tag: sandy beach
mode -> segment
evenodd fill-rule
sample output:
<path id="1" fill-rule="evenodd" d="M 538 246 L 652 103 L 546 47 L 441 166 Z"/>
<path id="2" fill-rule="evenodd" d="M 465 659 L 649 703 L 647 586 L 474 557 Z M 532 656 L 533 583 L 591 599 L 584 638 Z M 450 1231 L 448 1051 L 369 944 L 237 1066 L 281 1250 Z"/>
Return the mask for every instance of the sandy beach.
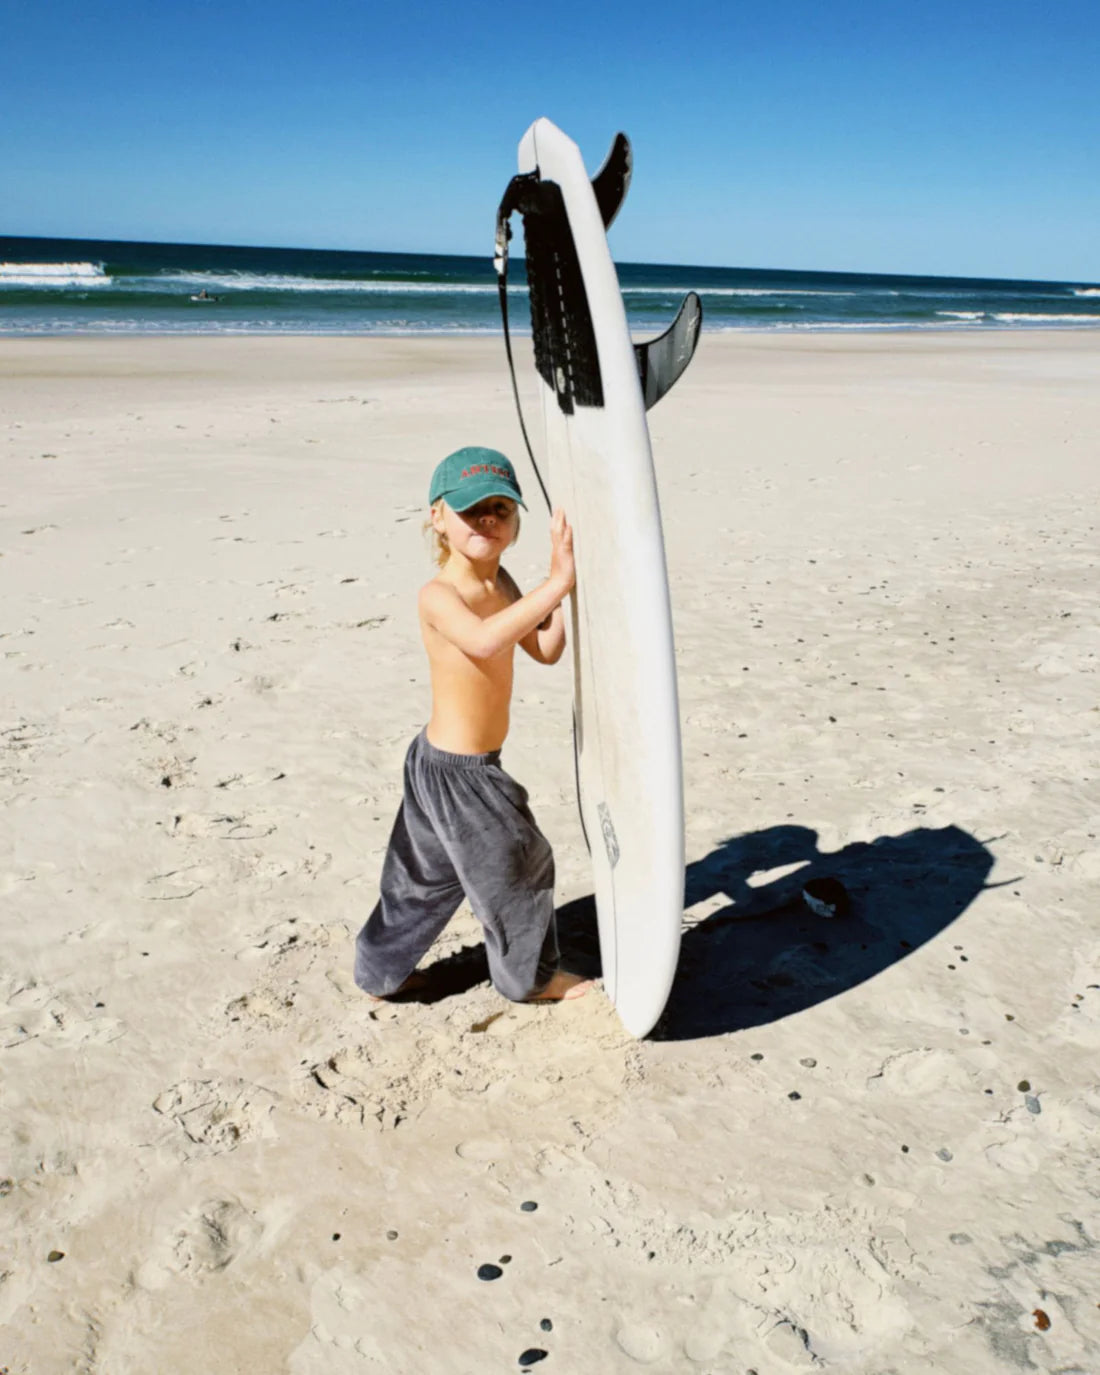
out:
<path id="1" fill-rule="evenodd" d="M 414 592 L 432 574 L 422 525 L 430 469 L 451 448 L 483 443 L 512 453 L 531 500 L 509 568 L 524 587 L 544 576 L 550 546 L 497 338 L 0 338 L 0 802 L 0 1367 L 11 1375 L 357 1375 L 361 1372 L 772 1375 L 822 1368 L 862 1375 L 1100 1372 L 1100 719 L 1096 512 L 1100 509 L 1100 332 L 705 334 L 690 372 L 650 416 L 667 544 L 681 693 L 688 866 L 682 963 L 665 1019 L 644 1043 L 627 1037 L 601 990 L 561 1008 L 509 1005 L 485 981 L 476 919 L 464 908 L 427 961 L 445 960 L 449 994 L 430 1004 L 372 1005 L 351 982 L 352 938 L 369 911 L 400 790 L 402 756 L 429 709 Z M 569 670 L 520 662 L 506 755 L 556 853 L 562 944 L 574 968 L 594 969 L 592 891 L 573 793 Z M 816 918 L 798 898 L 808 875 L 839 875 L 854 898 L 848 917 Z"/>

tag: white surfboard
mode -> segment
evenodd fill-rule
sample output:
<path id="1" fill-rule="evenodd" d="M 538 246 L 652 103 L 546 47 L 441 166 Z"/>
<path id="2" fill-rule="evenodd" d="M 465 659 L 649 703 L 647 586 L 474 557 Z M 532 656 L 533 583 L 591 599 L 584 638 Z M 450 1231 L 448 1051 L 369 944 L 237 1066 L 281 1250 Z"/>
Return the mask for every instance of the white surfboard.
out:
<path id="1" fill-rule="evenodd" d="M 591 855 L 605 987 L 628 1031 L 641 1038 L 652 1029 L 666 1005 L 678 959 L 683 910 L 684 856 L 681 754 L 672 622 L 657 490 L 645 412 L 680 375 L 694 351 L 702 315 L 697 296 L 690 295 L 671 329 L 650 345 L 633 345 L 605 232 L 630 184 L 630 144 L 619 134 L 605 165 L 591 182 L 577 146 L 546 118 L 533 123 L 519 144 L 519 175 L 509 186 L 498 218 L 497 263 L 505 312 L 508 221 L 516 210 L 523 216 L 536 367 L 539 375 L 547 459 L 544 491 L 549 505 L 563 507 L 573 528 L 578 582 L 571 598 L 577 772 L 582 820 Z"/>

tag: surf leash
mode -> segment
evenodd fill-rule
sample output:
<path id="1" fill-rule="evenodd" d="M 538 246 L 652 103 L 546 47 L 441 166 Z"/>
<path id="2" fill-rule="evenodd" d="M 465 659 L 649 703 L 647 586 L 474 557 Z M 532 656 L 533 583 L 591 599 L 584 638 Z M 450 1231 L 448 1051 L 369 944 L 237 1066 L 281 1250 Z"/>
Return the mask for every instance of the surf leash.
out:
<path id="1" fill-rule="evenodd" d="M 533 451 L 523 414 L 510 335 L 507 292 L 508 246 L 512 237 L 511 218 L 517 211 L 523 215 L 526 227 L 526 215 L 536 208 L 536 192 L 540 179 L 537 171 L 514 176 L 507 187 L 497 212 L 494 264 L 498 280 L 498 289 L 505 347 L 518 419 L 525 446 L 548 510 L 552 511 L 551 500 Z M 575 702 L 572 711 L 572 728 L 575 786 L 578 816 L 582 834 L 587 850 L 591 855 L 591 845 L 585 824 L 581 795 L 578 728 Z"/>
<path id="2" fill-rule="evenodd" d="M 550 497 L 536 460 L 525 423 L 519 392 L 509 327 L 507 286 L 508 264 L 508 246 L 512 237 L 511 218 L 517 211 L 524 214 L 533 207 L 531 193 L 539 182 L 539 173 L 533 172 L 515 175 L 509 183 L 497 212 L 494 265 L 498 280 L 498 290 L 505 346 L 518 419 L 525 446 L 548 510 L 552 510 Z"/>

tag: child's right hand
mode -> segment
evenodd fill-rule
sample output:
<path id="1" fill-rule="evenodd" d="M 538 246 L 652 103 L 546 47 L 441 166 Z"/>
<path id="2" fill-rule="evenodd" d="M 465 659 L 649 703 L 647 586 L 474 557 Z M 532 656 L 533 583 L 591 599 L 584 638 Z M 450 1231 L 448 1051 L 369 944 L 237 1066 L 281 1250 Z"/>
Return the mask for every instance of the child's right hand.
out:
<path id="1" fill-rule="evenodd" d="M 575 585 L 575 569 L 573 551 L 573 535 L 571 526 L 567 522 L 564 511 L 559 507 L 553 511 L 550 530 L 552 547 L 549 578 L 560 586 L 563 598 Z"/>

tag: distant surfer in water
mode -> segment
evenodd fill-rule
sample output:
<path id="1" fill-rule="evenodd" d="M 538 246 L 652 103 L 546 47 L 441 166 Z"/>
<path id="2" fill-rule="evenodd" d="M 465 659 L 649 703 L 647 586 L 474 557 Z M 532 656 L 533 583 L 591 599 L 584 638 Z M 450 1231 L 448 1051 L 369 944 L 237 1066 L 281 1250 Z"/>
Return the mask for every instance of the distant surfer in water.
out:
<path id="1" fill-rule="evenodd" d="M 419 592 L 419 622 L 431 672 L 432 706 L 430 721 L 410 745 L 404 765 L 404 793 L 383 866 L 379 900 L 356 940 L 355 981 L 373 997 L 414 996 L 427 982 L 415 968 L 466 896 L 482 925 L 491 978 L 497 990 L 512 1001 L 559 1001 L 584 995 L 591 983 L 560 968 L 554 912 L 554 864 L 551 846 L 536 825 L 525 790 L 500 767 L 500 751 L 508 731 L 515 645 L 519 644 L 539 664 L 556 664 L 566 644 L 562 602 L 575 583 L 572 532 L 561 509 L 552 515 L 550 575 L 525 596 L 499 560 L 518 537 L 522 495 L 510 460 L 494 449 L 464 448 L 444 459 L 434 471 L 429 490 L 430 520 L 440 572 Z"/>

